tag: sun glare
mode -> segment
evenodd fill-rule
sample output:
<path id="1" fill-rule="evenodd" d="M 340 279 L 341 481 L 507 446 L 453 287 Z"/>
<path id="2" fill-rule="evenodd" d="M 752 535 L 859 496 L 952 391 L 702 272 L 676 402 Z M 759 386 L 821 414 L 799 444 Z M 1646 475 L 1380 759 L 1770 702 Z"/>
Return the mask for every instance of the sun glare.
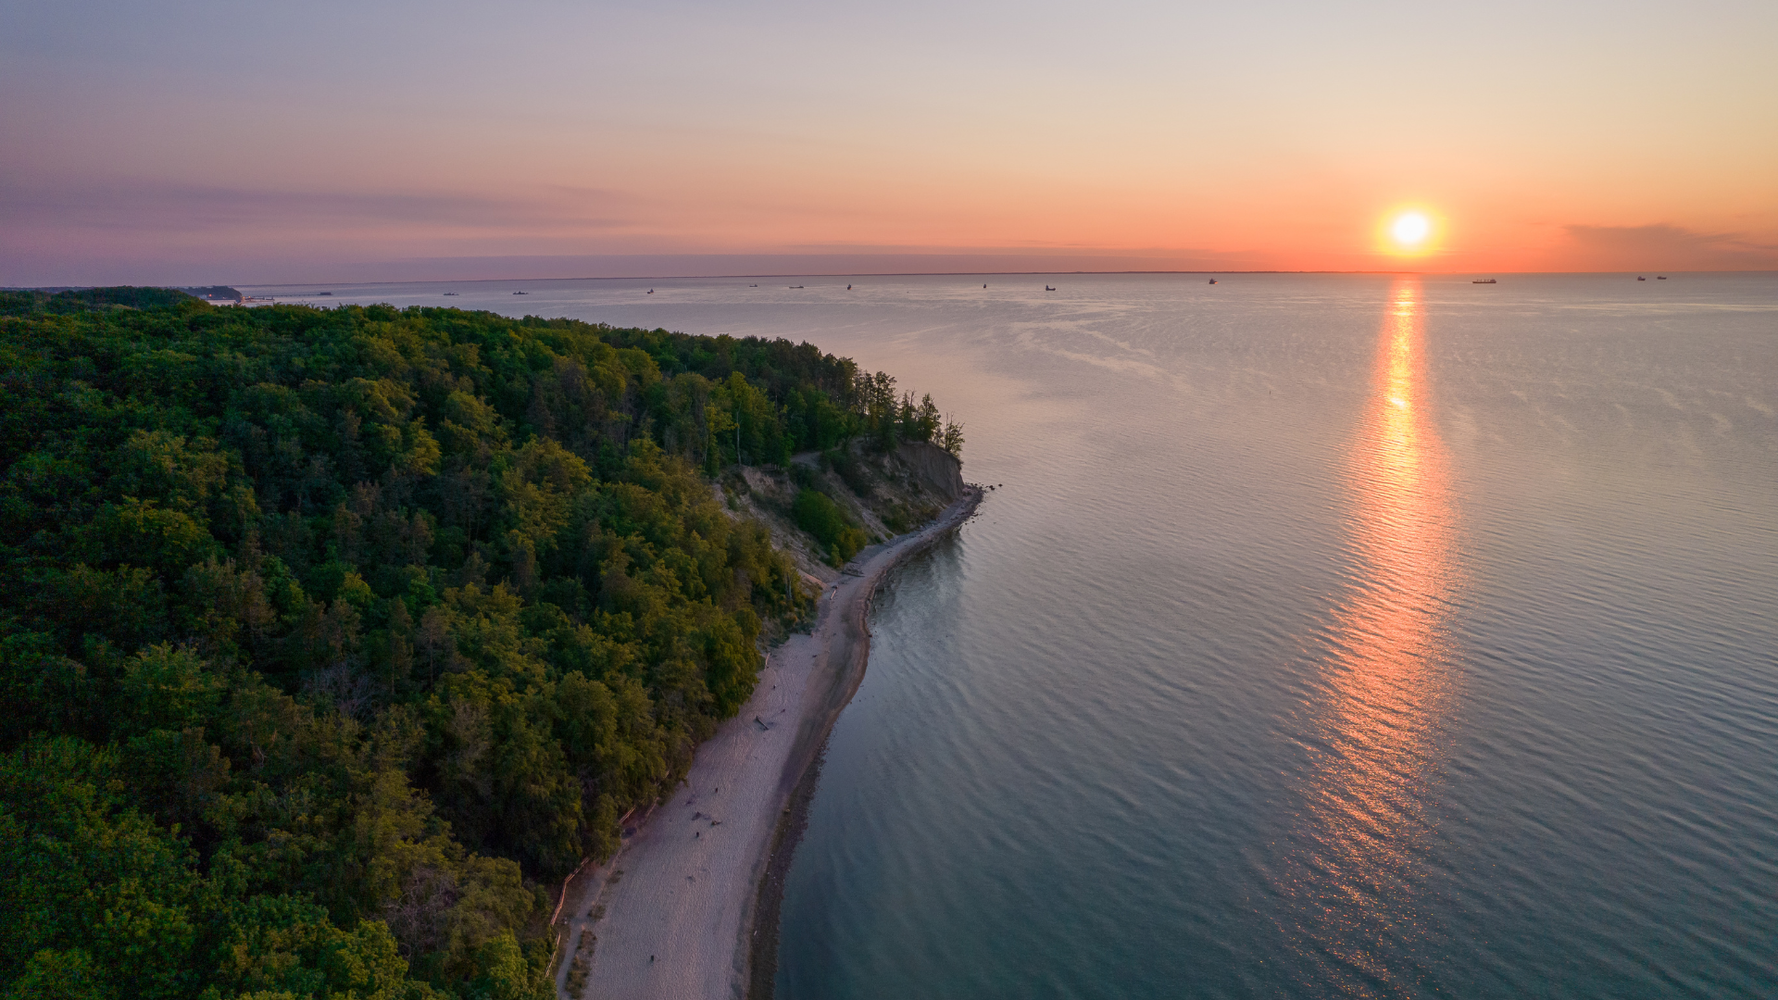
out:
<path id="1" fill-rule="evenodd" d="M 1412 248 L 1417 247 L 1424 242 L 1431 232 L 1431 223 L 1424 214 L 1417 212 L 1409 212 L 1398 217 L 1392 224 L 1391 231 L 1396 242 L 1404 247 Z"/>
<path id="2" fill-rule="evenodd" d="M 1383 254 L 1398 257 L 1418 257 L 1439 252 L 1446 235 L 1443 218 L 1440 214 L 1421 205 L 1401 204 L 1377 218 L 1374 249 Z"/>

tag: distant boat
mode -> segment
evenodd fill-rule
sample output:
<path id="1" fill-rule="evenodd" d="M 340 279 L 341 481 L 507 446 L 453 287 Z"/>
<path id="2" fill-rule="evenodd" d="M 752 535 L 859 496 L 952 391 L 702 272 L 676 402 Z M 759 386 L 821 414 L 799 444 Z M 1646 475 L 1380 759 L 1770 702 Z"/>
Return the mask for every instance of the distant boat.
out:
<path id="1" fill-rule="evenodd" d="M 452 292 L 446 292 L 442 294 L 447 297 L 457 296 L 460 293 Z"/>
<path id="2" fill-rule="evenodd" d="M 1497 284 L 1497 280 L 1492 278 L 1488 279 L 1479 279 L 1471 281 L 1474 284 Z"/>
<path id="3" fill-rule="evenodd" d="M 1636 280 L 1639 281 L 1644 281 L 1648 280 L 1646 278 L 1642 276 L 1638 276 Z"/>
<path id="4" fill-rule="evenodd" d="M 802 286 L 787 286 L 787 288 L 794 289 L 802 289 L 806 286 Z"/>
<path id="5" fill-rule="evenodd" d="M 650 295 L 654 294 L 654 290 L 652 288 L 648 290 L 647 294 L 651 294 Z"/>
<path id="6" fill-rule="evenodd" d="M 1052 292 L 1057 290 L 1055 287 L 1046 285 L 1045 288 L 1046 291 Z"/>
<path id="7" fill-rule="evenodd" d="M 982 287 L 985 289 L 989 287 L 988 286 L 985 282 Z"/>
<path id="8" fill-rule="evenodd" d="M 750 284 L 749 287 L 758 287 L 756 283 L 754 284 Z"/>
<path id="9" fill-rule="evenodd" d="M 1217 279 L 1212 278 L 1207 282 L 1212 285 L 1217 284 Z"/>
<path id="10" fill-rule="evenodd" d="M 848 291 L 852 290 L 853 285 L 849 284 L 845 287 Z"/>
<path id="11" fill-rule="evenodd" d="M 1657 280 L 1667 280 L 1667 276 L 1657 276 Z"/>
<path id="12" fill-rule="evenodd" d="M 334 293 L 330 291 L 322 291 L 315 294 L 318 296 L 333 296 Z"/>
<path id="13" fill-rule="evenodd" d="M 522 291 L 515 291 L 511 294 L 516 295 L 524 295 L 529 293 Z"/>

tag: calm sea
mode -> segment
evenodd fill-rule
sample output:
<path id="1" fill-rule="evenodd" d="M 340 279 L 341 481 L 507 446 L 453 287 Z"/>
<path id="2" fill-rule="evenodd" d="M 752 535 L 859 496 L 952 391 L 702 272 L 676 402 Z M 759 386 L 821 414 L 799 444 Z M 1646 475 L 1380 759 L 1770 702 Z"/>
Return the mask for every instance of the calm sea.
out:
<path id="1" fill-rule="evenodd" d="M 1778 275 L 1504 276 L 1497 286 L 1435 276 L 957 276 L 334 286 L 335 300 L 443 304 L 683 330 L 802 338 L 895 374 L 966 424 L 965 478 L 1002 485 L 954 541 L 901 571 L 878 606 L 868 679 L 836 728 L 785 900 L 778 995 L 786 1000 L 969 997 L 1772 997 L 1778 983 Z"/>

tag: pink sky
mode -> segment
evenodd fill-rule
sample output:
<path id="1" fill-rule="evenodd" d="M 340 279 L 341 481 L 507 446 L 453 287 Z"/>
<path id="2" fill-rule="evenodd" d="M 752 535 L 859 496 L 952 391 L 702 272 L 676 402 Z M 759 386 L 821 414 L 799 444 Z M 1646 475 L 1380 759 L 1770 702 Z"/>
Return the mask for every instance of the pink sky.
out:
<path id="1" fill-rule="evenodd" d="M 1653 270 L 1778 268 L 1778 92 L 1768 67 L 1778 46 L 1778 4 L 1459 5 L 1261 3 L 1243 6 L 906 3 L 889 9 L 794 3 L 517 3 L 504 6 L 178 3 L 159 7 L 71 0 L 10 5 L 1 14 L 0 283 L 237 282 L 652 273 L 890 270 L 1191 269 Z M 1411 205 L 1437 220 L 1430 251 L 1402 258 L 1376 238 L 1381 221 Z"/>

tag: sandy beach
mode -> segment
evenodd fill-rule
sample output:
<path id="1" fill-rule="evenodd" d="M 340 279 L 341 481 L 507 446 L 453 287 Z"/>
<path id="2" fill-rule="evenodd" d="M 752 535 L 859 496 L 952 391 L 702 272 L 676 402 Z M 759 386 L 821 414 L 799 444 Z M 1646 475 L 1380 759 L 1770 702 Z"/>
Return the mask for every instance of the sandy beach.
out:
<path id="1" fill-rule="evenodd" d="M 862 680 L 870 640 L 864 617 L 876 588 L 889 569 L 963 523 L 981 500 L 982 491 L 972 486 L 931 525 L 862 551 L 839 580 L 826 586 L 812 632 L 794 635 L 770 654 L 754 695 L 738 715 L 699 748 L 687 780 L 649 814 L 627 821 L 623 846 L 603 867 L 577 876 L 567 893 L 567 947 L 557 984 L 564 991 L 575 957 L 572 950 L 589 930 L 593 947 L 586 987 L 575 1000 L 608 1000 L 741 998 L 747 995 L 759 892 L 782 820 L 789 827 L 790 802 L 838 716 Z"/>

